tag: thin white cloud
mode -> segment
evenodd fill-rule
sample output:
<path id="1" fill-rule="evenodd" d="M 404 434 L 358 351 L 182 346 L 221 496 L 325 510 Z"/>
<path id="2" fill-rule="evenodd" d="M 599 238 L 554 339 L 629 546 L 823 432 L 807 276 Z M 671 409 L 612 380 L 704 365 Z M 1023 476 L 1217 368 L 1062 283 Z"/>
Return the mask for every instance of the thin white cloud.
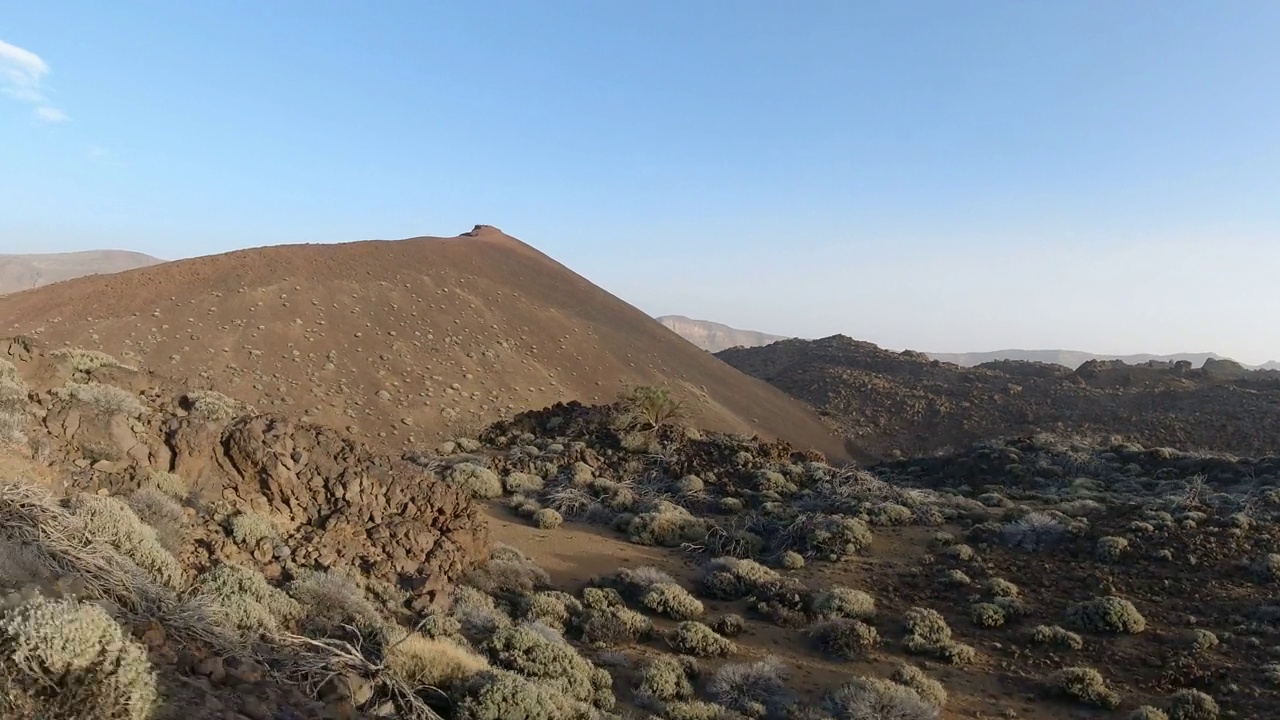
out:
<path id="1" fill-rule="evenodd" d="M 34 113 L 37 119 L 50 123 L 61 123 L 69 119 L 65 113 L 51 104 L 43 91 L 41 86 L 44 78 L 50 70 L 46 62 L 35 53 L 0 40 L 0 93 L 22 103 L 35 106 Z"/>
<path id="2" fill-rule="evenodd" d="M 35 110 L 36 115 L 40 120 L 51 123 L 59 123 L 67 121 L 69 118 L 64 112 L 56 108 L 49 106 L 40 106 Z"/>

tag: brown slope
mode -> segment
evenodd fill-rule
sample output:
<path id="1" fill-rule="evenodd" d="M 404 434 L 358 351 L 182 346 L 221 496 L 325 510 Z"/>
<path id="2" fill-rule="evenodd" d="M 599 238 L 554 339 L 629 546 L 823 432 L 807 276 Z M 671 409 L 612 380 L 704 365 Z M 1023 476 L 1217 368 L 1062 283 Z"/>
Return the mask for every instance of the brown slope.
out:
<path id="1" fill-rule="evenodd" d="M 697 402 L 696 421 L 711 429 L 779 437 L 837 458 L 845 457 L 841 440 L 805 407 L 775 388 L 736 371 L 543 254 L 493 228 L 482 227 L 458 237 L 269 247 L 180 261 L 109 276 L 87 277 L 0 298 L 0 327 L 11 333 L 36 333 L 45 343 L 97 349 L 190 379 L 190 385 L 215 389 L 264 408 L 294 406 L 320 422 L 352 428 L 391 443 L 433 441 L 508 413 L 566 400 L 609 401 L 626 384 L 665 383 Z"/>
<path id="2" fill-rule="evenodd" d="M 87 275 L 113 273 L 160 263 L 162 260 L 139 253 L 115 250 L 97 250 L 80 252 L 45 254 L 0 254 L 0 295 L 29 289 Z"/>
<path id="3" fill-rule="evenodd" d="M 932 360 L 919 352 L 893 352 L 840 335 L 813 341 L 789 340 L 758 348 L 733 348 L 717 354 L 722 360 L 807 402 L 852 441 L 860 458 L 880 458 L 899 451 L 913 456 L 998 437 L 1044 431 L 1072 435 L 1119 435 L 1147 446 L 1165 446 L 1191 450 L 1215 450 L 1255 456 L 1280 453 L 1280 372 L 1247 370 L 1229 361 L 1211 361 L 1201 370 L 1168 363 L 1127 364 L 1116 361 L 1090 361 L 1074 371 L 1057 365 L 1004 360 L 968 368 Z"/>

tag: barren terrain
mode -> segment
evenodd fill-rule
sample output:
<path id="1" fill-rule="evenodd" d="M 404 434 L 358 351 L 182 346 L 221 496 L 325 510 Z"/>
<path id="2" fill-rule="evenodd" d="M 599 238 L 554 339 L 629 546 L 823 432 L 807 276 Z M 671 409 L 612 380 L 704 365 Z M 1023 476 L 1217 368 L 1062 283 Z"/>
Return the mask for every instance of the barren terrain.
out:
<path id="1" fill-rule="evenodd" d="M 77 280 L 0 299 L 16 335 L 0 344 L 0 716 L 47 720 L 390 718 L 442 720 L 954 720 L 974 718 L 1186 720 L 1269 717 L 1280 704 L 1280 458 L 1275 455 L 1277 379 L 1226 363 L 1190 368 L 1093 363 L 1077 368 L 1002 362 L 967 370 L 841 338 L 722 353 L 761 380 L 734 370 L 525 245 L 483 226 L 459 238 L 262 249 Z M 816 415 L 764 379 L 811 402 L 863 452 L 859 465 Z"/>
<path id="2" fill-rule="evenodd" d="M 698 430 L 661 389 L 635 389 L 610 405 L 563 404 L 517 414 L 474 436 L 386 455 L 339 431 L 239 403 L 88 351 L 54 352 L 20 338 L 0 345 L 0 417 L 6 478 L 0 484 L 0 587 L 8 591 L 0 643 L 61 638 L 0 667 L 5 717 L 186 718 L 679 718 L 786 720 L 928 720 L 989 717 L 1198 719 L 1266 717 L 1277 705 L 1280 610 L 1274 603 L 1280 556 L 1280 457 L 1247 458 L 1035 435 L 865 466 L 832 466 L 814 451 L 779 442 Z M 67 628 L 96 627 L 85 670 L 53 675 Z"/>
<path id="3" fill-rule="evenodd" d="M 1173 364 L 1128 365 L 1116 362 L 1091 361 L 1074 369 L 1043 363 L 1000 361 L 967 368 L 932 360 L 919 352 L 893 352 L 842 335 L 814 341 L 789 340 L 758 348 L 735 348 L 716 354 L 720 359 L 809 403 L 852 442 L 859 457 L 870 459 L 933 452 L 1006 435 L 1041 432 L 1107 437 L 1115 435 L 1146 445 L 1258 455 L 1280 452 L 1280 371 L 1249 371 L 1234 362 L 1209 360 L 1200 370 Z"/>

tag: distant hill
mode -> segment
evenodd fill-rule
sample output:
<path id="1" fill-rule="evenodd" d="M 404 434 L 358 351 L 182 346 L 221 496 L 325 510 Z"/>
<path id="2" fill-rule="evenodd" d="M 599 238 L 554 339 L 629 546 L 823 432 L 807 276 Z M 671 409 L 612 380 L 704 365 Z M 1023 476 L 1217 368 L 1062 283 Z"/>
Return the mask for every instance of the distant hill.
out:
<path id="1" fill-rule="evenodd" d="M 811 405 L 854 443 L 860 456 L 875 458 L 898 452 L 910 454 L 927 453 L 1002 436 L 1041 432 L 1094 436 L 1118 435 L 1145 445 L 1263 455 L 1280 453 L 1280 440 L 1273 429 L 1280 425 L 1280 371 L 1247 370 L 1234 361 L 1210 359 L 1202 369 L 1177 368 L 1170 363 L 1131 364 L 1093 359 L 1073 369 L 1056 364 L 1002 359 L 969 368 L 934 360 L 919 352 L 894 352 L 840 335 L 817 340 L 785 340 L 765 347 L 728 349 L 715 355 L 742 371 L 769 382 Z"/>
<path id="2" fill-rule="evenodd" d="M 0 254 L 0 295 L 16 292 L 79 277 L 96 274 L 108 274 L 157 264 L 165 261 L 144 254 L 118 250 L 94 250 L 78 252 L 49 254 Z"/>
<path id="3" fill-rule="evenodd" d="M 350 427 L 373 443 L 402 446 L 469 434 L 502 416 L 563 401 L 610 402 L 629 385 L 665 384 L 691 403 L 695 421 L 707 429 L 784 439 L 839 459 L 843 442 L 807 407 L 772 386 L 737 371 L 672 334 L 653 319 L 531 247 L 486 225 L 454 237 L 264 247 L 165 263 L 117 274 L 87 277 L 0 298 L 1 332 L 34 335 L 47 344 L 98 350 L 183 378 L 267 410 L 292 408 L 311 420 L 339 428 Z"/>
<path id="4" fill-rule="evenodd" d="M 1118 360 L 1127 364 L 1141 364 L 1149 362 L 1168 362 L 1187 361 L 1197 368 L 1203 366 L 1207 360 L 1225 360 L 1230 358 L 1211 352 L 1199 353 L 1181 353 L 1165 355 L 1149 354 L 1111 355 L 1069 350 L 1036 350 L 1006 349 L 994 351 L 967 353 L 925 353 L 929 358 L 966 367 L 973 367 L 987 363 L 1001 360 L 1051 363 L 1074 369 L 1087 362 L 1097 360 Z M 1280 369 L 1280 363 L 1273 361 L 1263 366 L 1242 365 L 1248 368 Z"/>
<path id="5" fill-rule="evenodd" d="M 1225 356 L 1211 352 L 1160 354 L 1105 354 L 1073 350 L 1051 349 L 1034 350 L 1016 349 L 1004 349 L 992 351 L 961 353 L 923 352 L 931 359 L 966 367 L 973 367 L 999 361 L 1010 361 L 1048 363 L 1074 369 L 1089 361 L 1109 361 L 1116 360 L 1132 365 L 1154 362 L 1190 362 L 1194 368 L 1201 368 L 1207 360 L 1231 360 Z M 713 353 L 736 347 L 755 348 L 790 339 L 808 339 L 740 329 L 712 321 L 692 319 L 681 315 L 664 315 L 655 319 L 698 347 Z M 1241 364 L 1244 368 L 1280 370 L 1280 361 L 1270 361 L 1262 365 Z"/>
<path id="6" fill-rule="evenodd" d="M 661 323 L 698 347 L 713 353 L 733 347 L 757 347 L 789 338 L 786 336 L 773 335 L 755 331 L 737 329 L 720 323 L 702 320 L 697 320 L 677 315 L 669 315 L 655 318 Z"/>

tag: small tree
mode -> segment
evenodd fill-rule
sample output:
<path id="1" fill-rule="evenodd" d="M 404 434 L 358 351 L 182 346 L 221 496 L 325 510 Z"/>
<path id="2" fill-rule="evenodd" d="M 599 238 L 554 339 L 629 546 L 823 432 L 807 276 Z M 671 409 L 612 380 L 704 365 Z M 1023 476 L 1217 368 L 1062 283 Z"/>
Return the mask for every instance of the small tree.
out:
<path id="1" fill-rule="evenodd" d="M 687 409 L 683 401 L 674 397 L 667 387 L 637 386 L 628 389 L 621 394 L 619 402 L 626 424 L 635 427 L 641 431 L 650 433 L 655 432 L 664 425 L 687 417 Z"/>

